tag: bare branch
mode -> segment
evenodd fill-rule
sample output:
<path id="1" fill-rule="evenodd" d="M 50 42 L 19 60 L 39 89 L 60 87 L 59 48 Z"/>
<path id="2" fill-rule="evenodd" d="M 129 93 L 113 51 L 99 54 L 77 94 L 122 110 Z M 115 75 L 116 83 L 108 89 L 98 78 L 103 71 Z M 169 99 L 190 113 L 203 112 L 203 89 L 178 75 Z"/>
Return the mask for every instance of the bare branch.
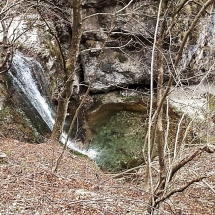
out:
<path id="1" fill-rule="evenodd" d="M 196 16 L 187 32 L 186 33 L 184 37 L 178 52 L 176 58 L 175 57 L 174 67 L 176 68 L 178 65 L 182 55 L 184 47 L 187 42 L 189 36 L 192 32 L 194 28 L 199 20 L 200 16 L 204 13 L 207 7 L 215 1 L 213 0 L 208 0 L 203 6 L 199 12 Z M 167 84 L 167 86 L 162 98 L 160 105 L 155 112 L 153 118 L 157 116 L 160 111 L 161 111 L 162 105 L 169 92 L 172 85 L 173 80 L 174 76 L 174 73 L 171 73 L 169 80 Z"/>
<path id="2" fill-rule="evenodd" d="M 203 179 L 202 181 L 215 195 L 215 190 L 213 186 L 212 186 Z M 194 171 L 192 171 L 194 175 L 195 174 L 196 176 L 200 176 Z"/>
<path id="3" fill-rule="evenodd" d="M 191 161 L 198 156 L 204 152 L 210 153 L 214 153 L 215 149 L 214 146 L 209 145 L 205 145 L 204 147 L 199 148 L 192 153 L 186 157 L 181 161 L 175 165 L 172 169 L 172 171 L 170 175 L 170 180 L 171 180 L 173 176 L 174 176 L 176 172 L 189 162 Z"/>
<path id="4" fill-rule="evenodd" d="M 21 1 L 13 2 L 9 5 L 7 4 L 8 2 L 6 4 L 2 9 L 0 13 L 0 16 L 4 14 L 8 11 L 13 7 L 23 2 L 25 0 L 19 0 Z"/>
<path id="5" fill-rule="evenodd" d="M 203 179 L 209 177 L 207 176 L 203 176 L 196 178 L 192 180 L 183 186 L 179 188 L 175 189 L 171 191 L 161 198 L 157 200 L 156 201 L 154 205 L 155 208 L 160 202 L 162 202 L 170 197 L 174 194 L 179 192 L 183 192 L 185 190 L 190 186 L 195 183 L 201 181 Z"/>
<path id="6" fill-rule="evenodd" d="M 208 6 L 214 2 L 214 0 L 208 0 L 202 7 L 201 9 L 196 16 L 188 30 L 185 35 L 183 39 L 180 47 L 175 61 L 175 65 L 177 66 L 182 55 L 183 50 L 188 39 L 188 38 L 192 32 L 196 25 L 199 20 L 200 16 L 204 13 Z"/>
<path id="7" fill-rule="evenodd" d="M 117 13 L 118 13 L 126 9 L 133 1 L 134 0 L 130 0 L 130 2 L 125 6 L 121 9 L 116 12 Z"/>
<path id="8" fill-rule="evenodd" d="M 10 57 L 11 53 L 8 51 L 4 59 L 0 65 L 0 70 L 2 70 L 5 66 L 7 62 Z M 5 71 L 0 72 L 0 74 L 2 74 L 6 72 L 8 70 L 3 70 Z"/>

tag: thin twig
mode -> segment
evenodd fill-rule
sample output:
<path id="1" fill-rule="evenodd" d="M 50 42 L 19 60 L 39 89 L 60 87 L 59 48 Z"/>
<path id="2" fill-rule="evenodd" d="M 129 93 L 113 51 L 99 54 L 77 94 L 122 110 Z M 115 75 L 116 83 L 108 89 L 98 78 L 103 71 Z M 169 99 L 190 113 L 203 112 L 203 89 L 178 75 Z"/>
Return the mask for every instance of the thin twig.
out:
<path id="1" fill-rule="evenodd" d="M 117 174 L 112 175 L 112 178 L 117 178 L 125 176 L 124 175 L 133 171 L 135 171 L 139 170 L 139 169 L 144 167 L 144 165 L 140 165 L 136 167 L 134 167 L 125 171 L 121 172 Z"/>

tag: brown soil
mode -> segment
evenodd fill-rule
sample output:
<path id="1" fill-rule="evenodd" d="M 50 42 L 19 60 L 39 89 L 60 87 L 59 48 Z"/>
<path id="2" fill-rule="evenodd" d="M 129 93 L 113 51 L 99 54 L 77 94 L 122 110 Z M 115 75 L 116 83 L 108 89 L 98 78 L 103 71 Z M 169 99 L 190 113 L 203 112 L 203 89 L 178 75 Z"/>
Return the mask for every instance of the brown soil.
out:
<path id="1" fill-rule="evenodd" d="M 62 161 L 57 172 L 53 174 L 51 170 L 54 162 L 61 152 L 62 146 L 48 142 L 39 145 L 26 143 L 11 139 L 0 138 L 0 151 L 6 154 L 7 158 L 0 160 L 0 214 L 4 215 L 8 214 L 27 215 L 46 215 L 57 214 L 61 215 L 103 214 L 107 215 L 111 214 L 115 215 L 128 214 L 132 215 L 145 214 L 146 209 L 149 198 L 148 192 L 144 188 L 144 169 L 140 168 L 138 172 L 118 178 L 114 178 L 113 175 L 101 172 L 95 164 L 87 158 L 74 155 L 69 152 L 65 153 Z M 187 214 L 191 215 L 205 214 L 210 215 L 215 214 L 215 172 L 214 168 L 215 160 L 215 155 L 204 153 L 198 158 L 188 164 L 186 168 L 182 168 L 178 178 L 173 183 L 171 189 L 178 187 L 200 174 L 211 174 L 212 176 L 204 180 L 209 184 L 211 188 L 203 182 L 192 184 L 186 191 L 176 194 L 164 203 L 160 210 L 160 214 Z M 157 164 L 155 160 L 153 164 L 155 170 L 154 175 L 156 179 Z"/>

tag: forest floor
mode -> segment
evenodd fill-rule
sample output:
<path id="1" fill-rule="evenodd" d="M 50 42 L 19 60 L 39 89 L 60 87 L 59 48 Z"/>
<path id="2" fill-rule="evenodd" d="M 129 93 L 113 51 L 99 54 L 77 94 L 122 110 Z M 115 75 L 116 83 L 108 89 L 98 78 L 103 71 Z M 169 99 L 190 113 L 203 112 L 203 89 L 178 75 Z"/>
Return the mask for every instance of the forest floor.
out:
<path id="1" fill-rule="evenodd" d="M 116 175 L 102 172 L 92 161 L 85 157 L 78 156 L 66 151 L 56 173 L 51 173 L 54 163 L 62 150 L 62 146 L 48 142 L 39 145 L 22 142 L 16 140 L 4 138 L 0 138 L 0 152 L 5 153 L 7 157 L 2 159 L 0 163 L 0 215 L 20 214 L 29 215 L 74 215 L 90 215 L 94 214 L 103 215 L 121 215 L 125 214 L 140 215 L 145 213 L 149 199 L 149 194 L 144 187 L 144 168 L 140 168 L 137 172 L 126 176 L 116 177 Z M 196 158 L 180 170 L 179 177 L 174 180 L 171 189 L 178 187 L 198 176 L 204 174 L 210 174 L 211 176 L 203 181 L 193 184 L 183 192 L 175 194 L 169 199 L 167 199 L 159 210 L 159 214 L 208 215 L 215 215 L 215 154 L 211 154 L 203 153 L 200 157 Z M 156 178 L 158 165 L 156 161 L 153 162 L 154 178 Z M 191 150 L 192 149 L 188 149 L 188 154 Z"/>

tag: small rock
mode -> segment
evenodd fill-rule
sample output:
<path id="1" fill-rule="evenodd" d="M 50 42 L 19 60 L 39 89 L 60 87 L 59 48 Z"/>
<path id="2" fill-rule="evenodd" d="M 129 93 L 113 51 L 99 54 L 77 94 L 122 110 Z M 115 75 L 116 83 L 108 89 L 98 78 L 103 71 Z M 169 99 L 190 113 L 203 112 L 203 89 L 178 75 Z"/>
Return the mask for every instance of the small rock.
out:
<path id="1" fill-rule="evenodd" d="M 92 192 L 82 189 L 79 189 L 75 191 L 75 195 L 78 196 L 93 196 L 91 197 L 98 195 L 96 193 Z"/>
<path id="2" fill-rule="evenodd" d="M 209 144 L 205 147 L 205 151 L 209 153 L 214 153 L 215 151 L 215 146 L 211 144 Z"/>
<path id="3" fill-rule="evenodd" d="M 0 159 L 2 160 L 8 157 L 7 156 L 5 153 L 1 152 L 0 153 Z"/>
<path id="4" fill-rule="evenodd" d="M 6 158 L 7 160 L 7 155 L 5 153 L 1 152 L 0 153 L 0 164 L 2 164 L 7 163 Z"/>

